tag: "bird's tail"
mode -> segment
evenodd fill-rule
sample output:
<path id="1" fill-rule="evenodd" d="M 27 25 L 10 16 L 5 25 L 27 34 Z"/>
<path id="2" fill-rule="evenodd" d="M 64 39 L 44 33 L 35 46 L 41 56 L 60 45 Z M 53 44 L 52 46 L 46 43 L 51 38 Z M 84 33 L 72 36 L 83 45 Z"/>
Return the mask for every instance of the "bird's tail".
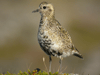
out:
<path id="1" fill-rule="evenodd" d="M 72 49 L 73 50 L 72 53 L 73 55 L 78 57 L 82 59 L 83 59 L 83 57 L 79 52 L 76 47 L 75 48 L 73 44 Z"/>
<path id="2" fill-rule="evenodd" d="M 74 53 L 73 55 L 78 57 L 82 59 L 83 59 L 83 56 L 82 55 L 78 53 Z"/>

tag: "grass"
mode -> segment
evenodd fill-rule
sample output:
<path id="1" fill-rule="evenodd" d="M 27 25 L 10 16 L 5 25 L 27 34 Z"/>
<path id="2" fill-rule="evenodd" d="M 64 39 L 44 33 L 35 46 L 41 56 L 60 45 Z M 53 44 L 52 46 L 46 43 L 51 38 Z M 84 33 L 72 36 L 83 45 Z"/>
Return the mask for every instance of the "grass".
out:
<path id="1" fill-rule="evenodd" d="M 22 72 L 22 71 L 19 71 L 19 73 L 17 74 L 10 73 L 7 71 L 7 73 L 5 74 L 0 73 L 0 75 L 72 75 L 72 74 L 66 74 L 67 73 L 59 74 L 58 72 L 52 73 L 50 72 L 49 73 L 44 71 L 34 70 L 33 71 L 28 70 L 28 72 Z M 74 75 L 74 74 L 73 75 Z M 75 75 L 76 75 L 76 74 Z"/>

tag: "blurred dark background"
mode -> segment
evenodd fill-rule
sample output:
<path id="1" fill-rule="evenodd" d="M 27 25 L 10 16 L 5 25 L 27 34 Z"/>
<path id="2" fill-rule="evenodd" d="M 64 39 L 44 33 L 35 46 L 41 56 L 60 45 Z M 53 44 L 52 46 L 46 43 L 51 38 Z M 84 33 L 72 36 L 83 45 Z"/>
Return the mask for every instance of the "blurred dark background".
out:
<path id="1" fill-rule="evenodd" d="M 40 14 L 38 13 L 32 13 L 33 10 L 37 9 L 39 5 L 43 0 L 0 0 L 0 73 L 4 73 L 7 71 L 11 72 L 12 73 L 17 73 L 21 70 L 22 71 L 27 71 L 27 69 L 33 70 L 37 68 L 39 68 L 43 70 L 45 70 L 45 68 L 42 59 L 44 57 L 46 58 L 46 62 L 47 68 L 49 65 L 49 61 L 48 57 L 41 49 L 38 43 L 37 39 L 37 35 L 40 18 Z M 78 58 L 73 56 L 65 58 L 64 57 L 63 63 L 63 67 L 62 72 L 64 68 L 67 67 L 67 69 L 63 72 L 68 73 L 77 73 L 87 75 L 87 74 L 94 75 L 99 75 L 100 73 L 100 0 L 54 0 L 44 0 L 53 4 L 55 8 L 55 15 L 57 19 L 62 25 L 66 30 L 68 30 L 70 35 L 71 35 L 73 42 L 80 52 L 84 57 L 84 60 L 82 60 Z M 57 57 L 51 57 L 53 58 L 52 67 L 52 72 L 56 72 L 58 69 L 59 63 L 59 59 L 55 58 Z"/>

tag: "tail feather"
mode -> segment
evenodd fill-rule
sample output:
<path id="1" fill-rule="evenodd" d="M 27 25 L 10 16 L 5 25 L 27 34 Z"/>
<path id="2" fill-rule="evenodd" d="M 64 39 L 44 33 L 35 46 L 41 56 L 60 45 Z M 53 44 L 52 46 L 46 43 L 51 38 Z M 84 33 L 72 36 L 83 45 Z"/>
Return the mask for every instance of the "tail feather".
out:
<path id="1" fill-rule="evenodd" d="M 72 48 L 72 53 L 73 55 L 78 57 L 82 59 L 83 59 L 83 57 L 79 52 L 76 47 L 75 48 L 73 44 L 72 46 L 71 50 Z"/>
<path id="2" fill-rule="evenodd" d="M 83 56 L 80 54 L 74 53 L 73 55 L 78 57 L 82 59 L 83 59 Z"/>

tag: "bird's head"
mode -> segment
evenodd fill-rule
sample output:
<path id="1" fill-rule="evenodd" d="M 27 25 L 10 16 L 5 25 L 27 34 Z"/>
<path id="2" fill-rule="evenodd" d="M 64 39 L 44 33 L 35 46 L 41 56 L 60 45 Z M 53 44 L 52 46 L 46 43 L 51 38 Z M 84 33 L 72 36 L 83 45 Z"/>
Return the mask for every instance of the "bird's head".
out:
<path id="1" fill-rule="evenodd" d="M 51 17 L 54 16 L 54 9 L 53 5 L 46 2 L 42 2 L 39 6 L 39 9 L 32 11 L 34 14 L 34 12 L 38 12 L 42 15 L 41 16 Z"/>

